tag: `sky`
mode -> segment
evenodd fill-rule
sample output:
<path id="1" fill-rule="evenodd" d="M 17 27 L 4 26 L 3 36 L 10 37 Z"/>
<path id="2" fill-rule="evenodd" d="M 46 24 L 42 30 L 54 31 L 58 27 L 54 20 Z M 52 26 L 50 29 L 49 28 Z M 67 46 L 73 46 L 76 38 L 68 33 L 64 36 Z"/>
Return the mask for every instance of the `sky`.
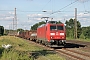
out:
<path id="1" fill-rule="evenodd" d="M 70 19 L 73 18 L 74 20 L 75 16 L 75 8 L 77 8 L 77 19 L 81 24 L 82 28 L 83 26 L 87 27 L 85 26 L 90 26 L 90 0 L 0 0 L 0 24 L 2 27 L 3 25 L 5 29 L 16 29 L 16 25 L 15 20 L 17 20 L 17 29 L 20 28 L 24 29 L 24 30 L 28 29 L 26 30 L 30 30 L 30 27 L 39 22 L 47 20 L 43 18 L 43 19 L 40 18 L 44 17 L 50 17 L 48 18 L 49 22 L 53 17 L 53 21 L 60 21 L 64 23 L 65 23 L 65 21 Z M 16 18 L 18 19 L 15 19 L 15 7 L 16 9 Z M 13 25 L 13 21 L 14 19 L 14 23 Z M 45 11 L 47 12 L 44 12 Z"/>

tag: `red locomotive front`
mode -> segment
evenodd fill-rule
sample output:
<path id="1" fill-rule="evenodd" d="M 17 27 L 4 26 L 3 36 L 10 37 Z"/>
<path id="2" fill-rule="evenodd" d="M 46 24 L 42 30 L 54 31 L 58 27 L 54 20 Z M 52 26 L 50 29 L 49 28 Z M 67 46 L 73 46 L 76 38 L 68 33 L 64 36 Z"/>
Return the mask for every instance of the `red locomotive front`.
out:
<path id="1" fill-rule="evenodd" d="M 53 45 L 58 45 L 65 44 L 66 38 L 66 33 L 64 24 L 60 23 L 62 24 L 57 24 L 53 23 L 55 24 L 49 23 L 46 24 L 38 28 L 37 29 L 37 39 L 40 41 L 45 43 L 45 44 L 49 43 Z"/>

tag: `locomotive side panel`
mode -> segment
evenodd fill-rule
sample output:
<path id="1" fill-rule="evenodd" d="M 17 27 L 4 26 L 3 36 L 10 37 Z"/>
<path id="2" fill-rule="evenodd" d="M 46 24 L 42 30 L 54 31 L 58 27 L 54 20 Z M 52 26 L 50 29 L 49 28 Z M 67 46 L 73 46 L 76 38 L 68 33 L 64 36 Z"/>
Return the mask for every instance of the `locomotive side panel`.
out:
<path id="1" fill-rule="evenodd" d="M 41 27 L 37 28 L 37 39 L 40 40 L 45 40 L 46 36 L 46 30 L 44 25 L 43 27 Z"/>
<path id="2" fill-rule="evenodd" d="M 46 41 L 50 42 L 50 24 L 46 24 Z"/>

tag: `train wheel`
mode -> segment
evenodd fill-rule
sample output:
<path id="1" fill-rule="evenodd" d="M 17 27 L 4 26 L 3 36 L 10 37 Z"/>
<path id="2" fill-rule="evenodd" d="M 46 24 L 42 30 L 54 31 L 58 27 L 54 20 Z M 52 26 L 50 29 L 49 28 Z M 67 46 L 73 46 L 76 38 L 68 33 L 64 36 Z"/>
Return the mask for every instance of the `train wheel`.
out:
<path id="1" fill-rule="evenodd" d="M 30 41 L 30 38 L 29 39 Z"/>
<path id="2" fill-rule="evenodd" d="M 66 44 L 66 42 L 63 42 L 64 47 Z"/>
<path id="3" fill-rule="evenodd" d="M 37 43 L 41 44 L 42 41 L 41 40 L 37 40 Z"/>
<path id="4" fill-rule="evenodd" d="M 39 40 L 36 40 L 36 43 L 39 43 Z"/>
<path id="5" fill-rule="evenodd" d="M 42 44 L 45 45 L 45 43 L 46 42 L 42 41 Z"/>
<path id="6" fill-rule="evenodd" d="M 52 46 L 50 42 L 45 42 L 45 46 L 50 47 Z"/>

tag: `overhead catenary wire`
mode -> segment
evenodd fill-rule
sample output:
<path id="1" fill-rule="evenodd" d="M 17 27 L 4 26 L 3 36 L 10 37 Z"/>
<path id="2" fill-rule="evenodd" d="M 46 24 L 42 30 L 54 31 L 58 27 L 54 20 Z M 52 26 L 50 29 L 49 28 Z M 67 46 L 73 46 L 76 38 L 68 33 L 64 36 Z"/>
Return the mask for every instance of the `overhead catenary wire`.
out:
<path id="1" fill-rule="evenodd" d="M 29 11 L 21 10 L 17 10 L 17 12 L 43 12 L 41 11 Z M 1 11 L 15 11 L 13 10 L 0 10 Z"/>
<path id="2" fill-rule="evenodd" d="M 87 11 L 84 3 L 83 1 L 84 11 L 85 13 L 83 14 L 86 14 L 86 11 L 88 14 L 88 11 Z"/>
<path id="3" fill-rule="evenodd" d="M 0 10 L 1 11 L 15 11 L 13 10 Z"/>
<path id="4" fill-rule="evenodd" d="M 72 2 L 69 4 L 63 7 L 57 11 L 51 13 L 50 15 L 58 12 L 62 12 L 59 10 L 61 10 L 77 2 L 79 0 L 74 0 L 76 1 Z"/>
<path id="5" fill-rule="evenodd" d="M 50 4 L 51 0 L 50 0 L 42 7 L 42 11 L 46 6 L 46 4 L 47 6 L 49 2 Z"/>
<path id="6" fill-rule="evenodd" d="M 74 11 L 63 11 L 63 9 L 67 8 L 69 6 L 75 3 L 74 2 L 76 1 L 76 2 L 80 0 L 76 0 L 73 2 L 73 0 L 72 1 L 72 2 L 64 7 L 63 7 L 57 11 L 55 11 L 55 13 L 58 13 L 58 12 L 66 12 L 67 13 L 67 12 L 74 12 Z M 22 12 L 20 13 L 21 14 L 21 13 L 28 13 L 29 12 L 31 13 L 31 12 L 35 12 L 38 13 L 43 11 L 24 11 L 24 10 L 17 10 L 17 12 Z M 51 0 L 49 0 L 43 8 L 44 9 L 46 7 L 46 5 L 48 5 L 51 2 Z M 0 10 L 2 12 L 2 11 L 14 11 L 14 10 Z M 54 11 L 53 11 L 53 4 L 52 4 L 52 13 L 54 14 Z M 85 5 L 84 5 L 84 10 L 87 10 L 85 9 Z M 80 12 L 85 12 L 85 11 L 80 11 Z M 86 11 L 88 13 L 89 12 L 90 13 L 90 11 Z M 40 18 L 40 17 L 37 17 L 37 18 Z M 22 18 L 24 18 L 23 16 Z M 29 17 L 32 18 L 32 17 Z M 36 17 L 33 17 L 36 18 Z M 78 11 L 79 12 L 79 11 Z M 19 13 L 18 13 L 19 14 Z"/>

